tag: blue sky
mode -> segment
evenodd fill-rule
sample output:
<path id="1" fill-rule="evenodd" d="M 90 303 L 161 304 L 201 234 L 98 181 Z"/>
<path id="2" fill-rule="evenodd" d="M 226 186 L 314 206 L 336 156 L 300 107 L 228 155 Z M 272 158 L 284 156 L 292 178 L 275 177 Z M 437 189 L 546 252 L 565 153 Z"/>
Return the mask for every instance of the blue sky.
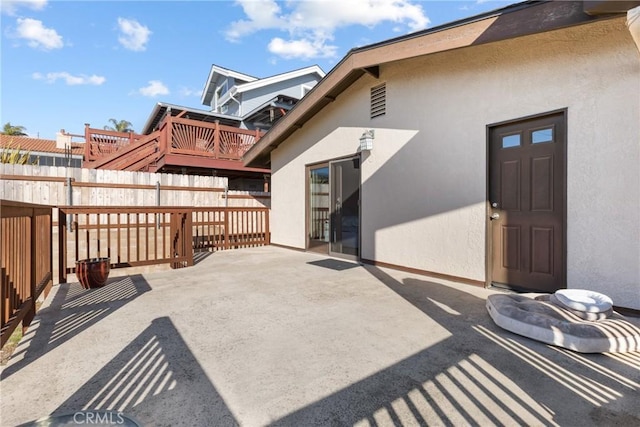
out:
<path id="1" fill-rule="evenodd" d="M 308 0 L 304 1 L 245 0 L 239 1 L 112 1 L 1 0 L 1 123 L 25 126 L 29 136 L 52 139 L 60 129 L 79 134 L 83 133 L 85 122 L 98 129 L 108 124 L 110 118 L 129 120 L 136 131 L 140 131 L 157 101 L 205 109 L 199 99 L 212 63 L 256 77 L 265 77 L 316 64 L 328 73 L 350 49 L 434 26 L 505 6 L 515 1 Z"/>

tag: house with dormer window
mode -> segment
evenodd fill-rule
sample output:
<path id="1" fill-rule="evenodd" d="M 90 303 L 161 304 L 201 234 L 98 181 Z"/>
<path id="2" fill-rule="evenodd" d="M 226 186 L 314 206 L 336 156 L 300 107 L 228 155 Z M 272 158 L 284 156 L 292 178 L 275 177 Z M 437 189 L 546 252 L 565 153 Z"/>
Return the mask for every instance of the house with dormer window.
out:
<path id="1" fill-rule="evenodd" d="M 85 138 L 88 143 L 85 152 L 85 166 L 91 168 L 208 175 L 213 174 L 228 177 L 230 189 L 253 190 L 262 190 L 268 187 L 270 168 L 254 168 L 243 166 L 241 156 L 252 146 L 307 93 L 325 76 L 324 71 L 316 65 L 264 78 L 259 78 L 212 64 L 203 91 L 201 101 L 207 108 L 201 109 L 160 102 L 155 105 L 140 134 L 122 134 L 86 127 Z"/>

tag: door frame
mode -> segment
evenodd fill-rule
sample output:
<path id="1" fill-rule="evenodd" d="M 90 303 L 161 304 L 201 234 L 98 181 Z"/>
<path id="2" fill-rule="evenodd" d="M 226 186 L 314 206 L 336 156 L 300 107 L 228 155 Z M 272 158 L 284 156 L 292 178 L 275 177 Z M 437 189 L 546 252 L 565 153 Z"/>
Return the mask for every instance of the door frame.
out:
<path id="1" fill-rule="evenodd" d="M 568 107 L 563 108 L 494 123 L 486 125 L 485 134 L 485 156 L 486 160 L 485 169 L 486 180 L 485 187 L 485 281 L 485 288 L 493 287 L 491 279 L 493 271 L 492 260 L 492 252 L 493 248 L 492 235 L 492 222 L 490 219 L 491 212 L 490 197 L 490 169 L 491 165 L 490 148 L 490 133 L 492 128 L 500 126 L 507 125 L 557 114 L 562 114 L 565 138 L 563 142 L 564 146 L 564 166 L 563 170 L 564 188 L 564 196 L 562 204 L 563 213 L 562 218 L 562 223 L 563 231 L 562 235 L 564 267 L 562 273 L 562 280 L 566 285 L 567 271 L 567 203 L 568 195 L 567 191 L 568 183 L 568 140 L 569 136 L 568 123 Z M 531 292 L 530 290 L 519 288 L 516 286 L 511 286 L 507 288 L 517 291 Z"/>
<path id="2" fill-rule="evenodd" d="M 309 251 L 310 244 L 309 231 L 309 220 L 311 216 L 310 195 L 310 170 L 318 168 L 325 167 L 329 167 L 329 203 L 331 207 L 332 197 L 331 163 L 341 161 L 358 158 L 360 162 L 360 167 L 362 167 L 362 157 L 360 153 L 355 153 L 321 161 L 305 164 L 305 251 Z M 361 238 L 362 234 L 361 227 L 361 220 L 362 212 L 361 208 L 362 184 L 362 176 L 361 174 L 359 186 L 360 197 L 358 217 L 358 256 L 354 256 L 332 252 L 331 249 L 331 238 L 329 238 L 328 246 L 326 254 L 328 256 L 345 259 L 359 261 L 362 256 Z M 331 214 L 331 208 L 328 213 Z M 329 231 L 331 234 L 331 226 Z"/>
<path id="3" fill-rule="evenodd" d="M 328 161 L 324 161 L 305 165 L 305 225 L 304 229 L 305 235 L 305 251 L 309 251 L 311 242 L 310 235 L 310 231 L 309 222 L 311 217 L 310 178 L 310 173 L 312 169 L 316 169 L 326 167 L 330 169 Z M 329 193 L 329 201 L 331 196 Z M 330 184 L 329 186 L 329 192 L 330 190 Z"/>

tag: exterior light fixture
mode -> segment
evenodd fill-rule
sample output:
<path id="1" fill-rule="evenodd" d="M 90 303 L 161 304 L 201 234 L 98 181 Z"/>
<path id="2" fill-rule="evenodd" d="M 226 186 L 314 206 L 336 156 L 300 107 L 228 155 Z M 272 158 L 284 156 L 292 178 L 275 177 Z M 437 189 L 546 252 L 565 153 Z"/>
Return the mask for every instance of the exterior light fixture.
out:
<path id="1" fill-rule="evenodd" d="M 374 130 L 366 130 L 362 135 L 359 140 L 360 142 L 360 151 L 371 151 L 373 148 L 373 141 L 375 137 L 375 135 Z"/>

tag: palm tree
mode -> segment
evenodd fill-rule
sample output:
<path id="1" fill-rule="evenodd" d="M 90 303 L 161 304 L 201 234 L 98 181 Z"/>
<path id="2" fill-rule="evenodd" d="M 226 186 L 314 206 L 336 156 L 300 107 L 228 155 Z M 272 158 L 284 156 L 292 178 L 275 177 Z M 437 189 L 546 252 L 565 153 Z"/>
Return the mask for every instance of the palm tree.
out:
<path id="1" fill-rule="evenodd" d="M 23 126 L 12 126 L 8 121 L 4 126 L 2 131 L 1 133 L 5 135 L 20 136 L 24 136 L 28 135 L 25 132 L 26 128 Z"/>
<path id="2" fill-rule="evenodd" d="M 124 120 L 117 120 L 113 118 L 112 118 L 108 121 L 114 126 L 104 126 L 104 130 L 109 130 L 119 132 L 133 132 L 132 125 L 132 123 L 128 121 Z"/>

